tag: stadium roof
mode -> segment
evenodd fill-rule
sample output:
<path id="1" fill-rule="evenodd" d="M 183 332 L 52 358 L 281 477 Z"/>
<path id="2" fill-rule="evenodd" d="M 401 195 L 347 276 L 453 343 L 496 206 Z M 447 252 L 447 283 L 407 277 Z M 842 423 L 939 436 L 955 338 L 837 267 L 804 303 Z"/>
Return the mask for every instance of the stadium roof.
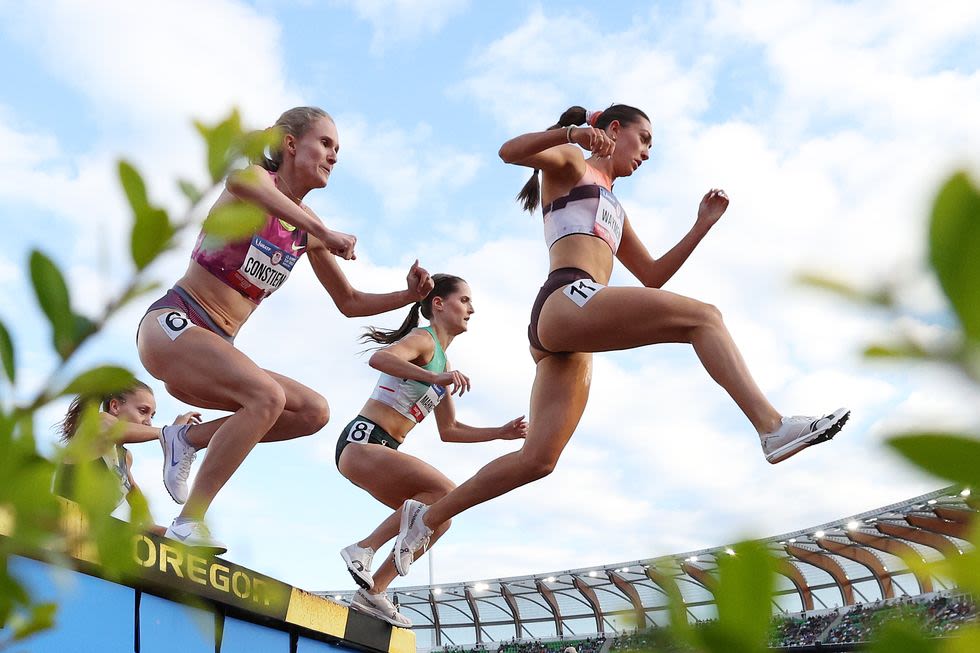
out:
<path id="1" fill-rule="evenodd" d="M 692 621 L 716 616 L 712 591 L 719 557 L 732 554 L 728 545 L 713 548 L 581 569 L 540 573 L 522 576 L 389 589 L 389 594 L 403 613 L 414 622 L 418 648 L 498 642 L 515 638 L 575 638 L 667 623 L 667 588 L 676 582 Z M 951 588 L 949 580 L 909 568 L 902 558 L 932 561 L 958 554 L 970 546 L 966 540 L 970 526 L 980 508 L 980 501 L 958 487 L 950 487 L 875 510 L 761 540 L 780 560 L 773 610 L 788 613 L 832 608 L 906 595 L 910 596 Z M 349 600 L 352 591 L 321 593 Z"/>

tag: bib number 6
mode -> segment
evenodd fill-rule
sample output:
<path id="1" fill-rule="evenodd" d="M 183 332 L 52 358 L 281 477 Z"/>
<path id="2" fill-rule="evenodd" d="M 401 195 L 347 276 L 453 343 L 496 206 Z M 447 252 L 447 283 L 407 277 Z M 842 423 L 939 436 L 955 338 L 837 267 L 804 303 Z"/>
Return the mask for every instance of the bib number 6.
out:
<path id="1" fill-rule="evenodd" d="M 157 317 L 158 321 L 164 331 L 172 341 L 176 339 L 189 328 L 195 326 L 189 319 L 186 314 L 180 311 L 174 310 Z"/>

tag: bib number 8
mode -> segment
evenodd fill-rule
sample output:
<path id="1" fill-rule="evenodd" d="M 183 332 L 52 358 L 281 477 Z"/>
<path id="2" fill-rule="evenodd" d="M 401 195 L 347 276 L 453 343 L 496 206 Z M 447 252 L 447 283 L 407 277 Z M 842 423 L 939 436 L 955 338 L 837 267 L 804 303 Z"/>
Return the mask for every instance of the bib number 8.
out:
<path id="1" fill-rule="evenodd" d="M 346 440 L 349 442 L 354 443 L 366 444 L 369 440 L 371 434 L 375 425 L 364 421 L 357 421 L 350 426 Z"/>

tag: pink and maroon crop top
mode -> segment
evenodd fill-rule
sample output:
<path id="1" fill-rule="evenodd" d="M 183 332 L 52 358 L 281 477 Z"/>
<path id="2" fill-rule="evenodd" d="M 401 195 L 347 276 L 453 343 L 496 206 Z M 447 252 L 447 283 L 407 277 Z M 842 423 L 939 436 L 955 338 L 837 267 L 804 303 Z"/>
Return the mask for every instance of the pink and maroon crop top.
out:
<path id="1" fill-rule="evenodd" d="M 213 275 L 255 303 L 259 303 L 282 285 L 307 247 L 308 233 L 268 214 L 265 223 L 259 231 L 250 238 L 231 241 L 202 231 L 192 252 L 191 258 Z M 271 177 L 275 178 L 275 173 L 270 172 Z"/>
<path id="2" fill-rule="evenodd" d="M 545 237 L 549 249 L 561 238 L 574 234 L 585 234 L 600 238 L 606 242 L 615 256 L 618 249 L 626 217 L 624 209 L 611 191 L 612 185 L 607 175 L 586 163 L 586 170 L 582 177 L 567 195 L 557 198 L 550 203 L 542 207 Z"/>

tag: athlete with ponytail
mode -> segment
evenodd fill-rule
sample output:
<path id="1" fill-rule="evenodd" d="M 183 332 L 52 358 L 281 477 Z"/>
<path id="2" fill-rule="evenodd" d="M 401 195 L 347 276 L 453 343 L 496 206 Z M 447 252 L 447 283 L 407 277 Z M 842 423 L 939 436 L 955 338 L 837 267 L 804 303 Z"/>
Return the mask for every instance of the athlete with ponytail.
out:
<path id="1" fill-rule="evenodd" d="M 259 206 L 266 214 L 265 223 L 254 236 L 231 240 L 201 231 L 185 275 L 160 299 L 152 304 L 140 322 L 137 341 L 141 361 L 149 373 L 164 382 L 170 395 L 193 406 L 233 412 L 211 435 L 164 438 L 164 447 L 177 469 L 203 445 L 210 450 L 188 494 L 185 474 L 175 474 L 168 489 L 176 499 L 187 497 L 183 510 L 167 531 L 168 537 L 217 553 L 226 547 L 212 537 L 202 520 L 214 497 L 258 442 L 278 441 L 316 433 L 328 422 L 328 403 L 319 393 L 284 375 L 263 369 L 233 345 L 235 336 L 260 303 L 282 285 L 305 252 L 315 274 L 339 310 L 348 317 L 375 315 L 424 299 L 433 283 L 417 261 L 408 272 L 406 289 L 384 294 L 365 293 L 353 288 L 334 258 L 355 259 L 356 237 L 329 229 L 303 201 L 310 190 L 326 187 L 341 145 L 334 120 L 320 108 L 298 107 L 284 112 L 275 125 L 281 132 L 281 141 L 261 163 L 229 176 L 226 187 L 213 208 L 244 201 Z"/>
<path id="2" fill-rule="evenodd" d="M 373 392 L 357 416 L 342 431 L 336 448 L 336 462 L 341 474 L 395 511 L 368 536 L 340 551 L 353 578 L 361 587 L 350 602 L 354 609 L 376 616 L 398 626 L 411 627 L 411 622 L 398 612 L 384 592 L 397 573 L 390 556 L 372 576 L 371 568 L 374 552 L 397 534 L 401 515 L 400 507 L 408 498 L 430 504 L 456 487 L 446 476 L 423 460 L 397 450 L 410 431 L 433 410 L 441 439 L 446 442 L 483 442 L 498 439 L 510 440 L 524 437 L 528 428 L 523 416 L 495 428 L 472 427 L 457 421 L 451 394 L 461 395 L 470 389 L 470 379 L 461 372 L 450 368 L 445 352 L 456 336 L 467 330 L 468 322 L 474 311 L 470 288 L 465 281 L 453 275 L 435 274 L 433 289 L 424 300 L 414 305 L 400 328 L 392 331 L 370 328 L 361 339 L 384 345 L 370 357 L 369 364 L 381 373 Z M 429 535 L 434 543 L 450 526 L 448 519 Z M 427 327 L 418 328 L 420 314 L 430 321 Z"/>
<path id="3" fill-rule="evenodd" d="M 845 408 L 817 417 L 783 417 L 769 402 L 753 380 L 716 307 L 662 289 L 726 210 L 729 200 L 723 190 L 711 189 L 701 200 L 694 226 L 676 245 L 658 259 L 652 256 L 637 236 L 612 190 L 615 179 L 631 176 L 648 157 L 653 140 L 651 122 L 641 110 L 625 105 L 614 105 L 594 115 L 573 106 L 548 130 L 516 136 L 499 149 L 502 160 L 536 170 L 518 198 L 531 213 L 542 199 L 545 239 L 549 250 L 550 272 L 533 305 L 528 333 L 536 369 L 530 404 L 531 423 L 523 448 L 492 461 L 470 479 L 431 505 L 413 499 L 406 502 L 393 556 L 400 574 L 404 575 L 427 539 L 452 517 L 473 506 L 550 474 L 583 414 L 591 383 L 592 352 L 623 350 L 656 343 L 691 343 L 710 376 L 727 391 L 757 431 L 766 460 L 777 464 L 809 446 L 832 438 L 850 416 Z M 643 287 L 607 287 L 615 257 L 643 284 Z"/>

